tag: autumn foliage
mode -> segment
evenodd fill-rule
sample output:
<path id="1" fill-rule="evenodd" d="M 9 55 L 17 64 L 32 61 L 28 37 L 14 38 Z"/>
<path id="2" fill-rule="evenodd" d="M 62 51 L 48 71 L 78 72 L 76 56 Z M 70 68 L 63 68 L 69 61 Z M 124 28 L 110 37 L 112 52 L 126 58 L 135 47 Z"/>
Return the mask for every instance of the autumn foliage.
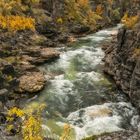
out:
<path id="1" fill-rule="evenodd" d="M 71 138 L 70 139 L 71 126 L 69 124 L 66 124 L 65 123 L 64 128 L 61 138 L 60 136 L 60 140 L 70 140 Z"/>
<path id="2" fill-rule="evenodd" d="M 42 131 L 41 123 L 42 124 L 40 117 L 30 116 L 29 117 L 29 118 L 23 122 L 23 128 L 22 132 L 23 136 L 23 140 L 43 140 Z"/>
<path id="3" fill-rule="evenodd" d="M 25 109 L 20 109 L 16 107 L 10 109 L 7 114 L 7 120 L 9 124 L 7 127 L 7 130 L 10 131 L 14 128 L 14 124 L 15 118 L 21 119 L 21 121 L 18 127 L 19 128 L 21 129 L 22 135 L 22 139 L 25 140 L 43 140 L 43 136 L 42 132 L 43 134 L 42 127 L 42 119 L 41 114 L 43 110 L 46 106 L 43 104 L 41 104 L 38 108 L 38 103 L 36 106 L 36 104 L 34 105 L 29 107 Z"/>
<path id="4" fill-rule="evenodd" d="M 35 28 L 35 20 L 33 18 L 21 16 L 11 16 L 13 15 L 9 16 L 4 16 L 0 15 L 0 27 L 1 29 L 5 29 L 9 31 L 10 31 L 27 30 L 25 29 L 33 30 L 34 32 Z"/>
<path id="5" fill-rule="evenodd" d="M 22 4 L 20 0 L 1 0 L 0 3 L 0 12 L 1 14 L 7 16 L 5 15 L 18 14 L 22 14 L 20 13 L 25 11 L 27 7 L 26 7 L 23 5 Z"/>
<path id="6" fill-rule="evenodd" d="M 28 18 L 24 13 L 30 9 L 32 4 L 33 6 L 35 2 L 36 3 L 40 2 L 38 1 L 40 0 L 23 0 L 25 1 L 21 0 L 1 0 L 0 3 L 0 29 L 4 29 L 5 30 L 14 32 L 20 30 L 30 30 L 34 31 L 35 29 L 35 20 L 32 18 L 28 16 Z"/>
<path id="7" fill-rule="evenodd" d="M 97 4 L 96 10 L 96 14 L 100 15 L 101 17 L 103 14 L 104 10 L 101 4 L 99 4 L 98 6 Z"/>
<path id="8" fill-rule="evenodd" d="M 128 16 L 128 13 L 125 13 L 125 14 L 121 21 L 127 28 L 133 28 L 138 21 L 139 17 L 138 15 L 134 16 Z"/>
<path id="9" fill-rule="evenodd" d="M 30 8 L 36 4 L 39 3 L 39 0 L 0 0 L 0 13 L 3 15 L 13 15 L 11 14 L 18 15 L 16 14 L 21 15 L 25 14 L 24 13 L 24 12 L 29 11 Z"/>
<path id="10" fill-rule="evenodd" d="M 66 14 L 66 18 L 70 21 L 76 22 L 87 26 L 91 26 L 95 28 L 96 28 L 96 24 L 97 20 L 100 20 L 101 18 L 100 16 L 96 14 L 97 13 L 93 11 L 90 5 L 90 4 L 89 0 L 77 0 L 79 1 L 73 0 L 66 0 L 66 8 L 65 10 Z"/>

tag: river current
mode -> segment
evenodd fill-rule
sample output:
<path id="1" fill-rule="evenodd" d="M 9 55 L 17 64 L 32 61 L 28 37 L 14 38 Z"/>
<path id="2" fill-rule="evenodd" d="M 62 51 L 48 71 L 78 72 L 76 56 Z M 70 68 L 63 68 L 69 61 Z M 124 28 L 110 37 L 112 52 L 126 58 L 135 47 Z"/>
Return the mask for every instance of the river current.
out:
<path id="1" fill-rule="evenodd" d="M 67 48 L 60 48 L 61 53 L 60 58 L 56 61 L 52 63 L 41 66 L 40 70 L 44 72 L 48 81 L 44 90 L 33 100 L 29 102 L 28 106 L 31 106 L 35 104 L 39 105 L 43 103 L 47 105 L 44 116 L 44 122 L 43 126 L 44 130 L 46 136 L 56 139 L 59 139 L 63 130 L 63 126 L 68 123 L 72 129 L 70 135 L 70 140 L 81 140 L 88 137 L 96 135 L 100 135 L 106 133 L 121 131 L 136 127 L 138 122 L 139 118 L 137 110 L 133 107 L 127 98 L 115 85 L 111 79 L 106 76 L 103 72 L 103 68 L 104 64 L 102 60 L 104 57 L 104 53 L 101 47 L 103 43 L 112 39 L 112 35 L 116 35 L 120 26 L 117 27 L 106 29 L 79 39 L 77 41 Z M 49 78 L 53 76 L 53 78 Z"/>

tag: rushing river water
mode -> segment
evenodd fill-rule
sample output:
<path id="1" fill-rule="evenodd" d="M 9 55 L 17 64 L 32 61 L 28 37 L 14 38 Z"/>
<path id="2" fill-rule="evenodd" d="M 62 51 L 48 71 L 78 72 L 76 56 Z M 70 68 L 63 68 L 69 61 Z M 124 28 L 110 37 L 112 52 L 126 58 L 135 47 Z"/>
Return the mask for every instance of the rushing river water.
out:
<path id="1" fill-rule="evenodd" d="M 104 42 L 112 39 L 112 34 L 117 33 L 119 27 L 111 28 L 106 30 L 102 30 L 98 32 L 79 39 L 78 41 L 65 50 L 61 49 L 62 52 L 59 59 L 55 62 L 40 67 L 40 69 L 46 73 L 46 78 L 49 80 L 47 84 L 45 89 L 39 94 L 37 98 L 30 102 L 29 105 L 45 103 L 47 106 L 44 117 L 44 123 L 43 127 L 45 130 L 46 135 L 55 138 L 59 137 L 61 135 L 63 127 L 65 123 L 70 124 L 72 130 L 70 136 L 70 140 L 81 140 L 84 138 L 95 135 L 100 135 L 100 134 L 118 131 L 135 127 L 138 122 L 139 117 L 137 111 L 129 102 L 126 97 L 121 91 L 116 88 L 115 84 L 106 77 L 103 72 L 103 64 L 102 60 L 104 57 L 104 53 L 100 47 Z M 54 75 L 54 79 L 49 79 L 49 76 L 50 75 Z"/>

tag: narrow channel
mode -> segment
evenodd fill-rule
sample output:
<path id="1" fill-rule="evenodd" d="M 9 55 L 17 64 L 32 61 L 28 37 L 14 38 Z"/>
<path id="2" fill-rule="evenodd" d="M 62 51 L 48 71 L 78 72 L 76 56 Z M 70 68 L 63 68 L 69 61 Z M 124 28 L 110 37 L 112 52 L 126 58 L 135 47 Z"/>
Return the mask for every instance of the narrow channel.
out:
<path id="1" fill-rule="evenodd" d="M 106 41 L 110 41 L 112 39 L 112 35 L 117 33 L 120 26 L 117 27 L 106 29 L 79 39 L 77 41 L 67 48 L 61 48 L 61 53 L 60 58 L 56 61 L 48 65 L 48 64 L 41 66 L 40 70 L 46 73 L 46 77 L 48 80 L 46 87 L 38 96 L 37 98 L 29 102 L 28 106 L 45 103 L 47 106 L 44 116 L 44 123 L 43 127 L 47 136 L 56 139 L 60 136 L 63 130 L 63 126 L 66 124 L 70 125 L 72 129 L 71 136 L 71 140 L 81 140 L 84 138 L 96 135 L 101 135 L 101 134 L 119 131 L 135 127 L 137 123 L 139 117 L 137 111 L 131 104 L 127 99 L 127 98 L 103 72 L 103 66 L 104 64 L 102 60 L 104 57 L 104 53 L 100 46 Z"/>

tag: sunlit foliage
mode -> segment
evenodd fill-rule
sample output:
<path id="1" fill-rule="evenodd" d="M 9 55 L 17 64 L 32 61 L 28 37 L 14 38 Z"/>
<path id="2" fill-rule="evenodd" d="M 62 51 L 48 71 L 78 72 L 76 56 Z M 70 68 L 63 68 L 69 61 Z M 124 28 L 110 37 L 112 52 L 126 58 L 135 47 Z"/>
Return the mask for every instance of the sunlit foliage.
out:
<path id="1" fill-rule="evenodd" d="M 46 106 L 43 104 L 38 107 L 37 105 L 29 107 L 29 108 L 24 109 L 20 109 L 16 107 L 10 109 L 7 114 L 7 120 L 9 123 L 8 127 L 7 125 L 7 130 L 9 130 L 9 131 L 14 128 L 14 125 L 12 124 L 15 118 L 16 116 L 16 118 L 20 118 L 22 120 L 21 123 L 20 125 L 19 123 L 19 127 L 21 128 L 23 140 L 43 140 L 42 122 L 42 119 L 41 114 L 43 110 Z"/>
<path id="2" fill-rule="evenodd" d="M 22 124 L 22 130 L 23 140 L 43 140 L 43 132 L 42 128 L 41 124 L 42 126 L 42 121 L 41 114 L 44 109 L 47 106 L 43 104 L 38 107 L 38 104 L 34 104 L 36 105 L 30 107 L 23 111 L 26 113 L 26 114 L 25 118 Z"/>
<path id="3" fill-rule="evenodd" d="M 71 139 L 70 136 L 71 128 L 69 124 L 65 124 L 64 126 L 64 130 L 61 137 L 60 136 L 60 140 L 70 140 Z"/>
<path id="4" fill-rule="evenodd" d="M 128 16 L 128 13 L 125 13 L 125 14 L 121 21 L 127 28 L 133 28 L 138 21 L 139 17 L 138 15 L 134 16 Z"/>
<path id="5" fill-rule="evenodd" d="M 59 24 L 62 24 L 63 23 L 63 19 L 61 18 L 59 18 L 55 21 Z"/>
<path id="6" fill-rule="evenodd" d="M 34 31 L 35 29 L 35 20 L 33 18 L 29 17 L 27 17 L 25 16 L 27 11 L 29 11 L 34 4 L 39 3 L 39 0 L 1 0 L 0 3 L 0 28 L 8 31 L 12 31 L 13 33 L 13 31 L 24 30 L 30 30 Z"/>
<path id="7" fill-rule="evenodd" d="M 91 26 L 95 28 L 95 27 L 97 20 L 98 20 L 102 18 L 93 11 L 92 10 L 92 9 L 90 5 L 89 0 L 77 0 L 79 1 L 73 0 L 66 0 L 66 9 L 65 9 L 66 11 L 67 19 L 70 21 L 76 22 L 84 25 Z"/>
<path id="8" fill-rule="evenodd" d="M 104 10 L 101 4 L 99 4 L 98 6 L 97 4 L 96 10 L 96 14 L 100 15 L 101 17 L 102 15 L 104 11 Z"/>
<path id="9" fill-rule="evenodd" d="M 42 131 L 41 123 L 42 125 L 41 120 L 39 117 L 31 116 L 29 116 L 23 123 L 23 127 L 22 132 L 23 136 L 23 140 L 43 140 Z"/>
<path id="10" fill-rule="evenodd" d="M 33 18 L 21 16 L 11 16 L 13 15 L 9 16 L 4 16 L 0 15 L 0 27 L 1 29 L 5 29 L 9 31 L 13 31 L 24 30 L 28 29 L 34 31 L 35 29 L 35 20 Z"/>
<path id="11" fill-rule="evenodd" d="M 13 121 L 14 119 L 14 117 L 20 117 L 20 118 L 24 116 L 24 111 L 16 107 L 12 108 L 8 111 L 7 121 Z"/>

